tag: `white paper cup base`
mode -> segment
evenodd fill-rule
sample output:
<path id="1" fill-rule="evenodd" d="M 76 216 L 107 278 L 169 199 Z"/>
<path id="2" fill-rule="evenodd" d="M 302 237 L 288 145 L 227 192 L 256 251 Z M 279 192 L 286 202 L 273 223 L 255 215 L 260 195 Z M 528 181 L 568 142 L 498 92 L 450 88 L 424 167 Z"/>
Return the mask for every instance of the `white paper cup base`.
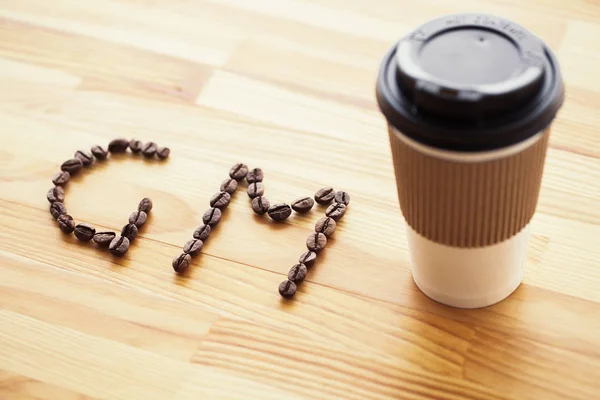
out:
<path id="1" fill-rule="evenodd" d="M 530 226 L 526 225 L 519 233 L 507 240 L 493 245 L 477 248 L 464 248 L 452 247 L 434 242 L 420 235 L 407 225 L 407 235 L 412 267 L 413 278 L 416 284 L 425 295 L 440 303 L 459 308 L 480 308 L 494 304 L 508 297 L 520 284 L 523 278 L 523 269 L 526 257 Z"/>

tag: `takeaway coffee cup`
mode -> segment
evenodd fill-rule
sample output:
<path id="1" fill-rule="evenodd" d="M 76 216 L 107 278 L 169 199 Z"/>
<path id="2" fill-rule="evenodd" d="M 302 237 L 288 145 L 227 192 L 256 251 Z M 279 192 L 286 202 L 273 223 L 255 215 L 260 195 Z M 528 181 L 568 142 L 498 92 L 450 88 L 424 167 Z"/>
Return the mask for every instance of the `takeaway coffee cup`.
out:
<path id="1" fill-rule="evenodd" d="M 563 103 L 564 89 L 557 61 L 551 50 L 538 38 L 524 28 L 506 19 L 482 14 L 461 14 L 443 17 L 426 23 L 398 41 L 386 55 L 380 69 L 376 89 L 379 106 L 387 121 L 400 207 L 407 224 L 407 235 L 414 281 L 424 294 L 439 302 L 460 308 L 475 308 L 491 305 L 509 296 L 521 284 L 529 236 L 529 225 L 537 205 L 551 123 Z"/>

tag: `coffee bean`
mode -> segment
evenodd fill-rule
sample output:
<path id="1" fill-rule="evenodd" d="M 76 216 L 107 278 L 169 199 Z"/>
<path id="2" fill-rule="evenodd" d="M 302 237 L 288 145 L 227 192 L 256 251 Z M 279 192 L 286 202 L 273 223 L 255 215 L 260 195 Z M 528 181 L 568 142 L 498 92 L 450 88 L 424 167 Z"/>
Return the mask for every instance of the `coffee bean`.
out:
<path id="1" fill-rule="evenodd" d="M 247 189 L 247 193 L 250 198 L 253 198 L 264 195 L 264 187 L 262 183 L 260 182 L 256 182 L 249 184 L 249 185 Z"/>
<path id="2" fill-rule="evenodd" d="M 285 298 L 290 298 L 294 296 L 297 290 L 297 287 L 295 283 L 289 280 L 288 280 L 281 282 L 278 289 L 281 296 Z"/>
<path id="3" fill-rule="evenodd" d="M 147 218 L 147 214 L 143 211 L 137 211 L 130 214 L 129 219 L 129 223 L 131 224 L 135 224 L 138 228 L 142 226 L 146 222 Z"/>
<path id="4" fill-rule="evenodd" d="M 189 254 L 183 253 L 182 254 L 178 256 L 173 259 L 172 266 L 175 271 L 179 273 L 183 273 L 186 269 L 187 270 L 191 262 L 191 257 Z"/>
<path id="5" fill-rule="evenodd" d="M 58 225 L 61 231 L 65 233 L 69 234 L 73 232 L 75 228 L 75 223 L 73 219 L 70 215 L 66 214 L 62 214 L 57 218 Z"/>
<path id="6" fill-rule="evenodd" d="M 108 152 L 102 147 L 98 145 L 94 145 L 91 149 L 92 154 L 99 160 L 104 160 L 107 158 Z"/>
<path id="7" fill-rule="evenodd" d="M 76 225 L 74 231 L 74 235 L 81 241 L 88 241 L 92 239 L 94 237 L 95 233 L 95 229 L 92 225 L 85 223 L 81 223 Z"/>
<path id="8" fill-rule="evenodd" d="M 153 142 L 148 142 L 143 145 L 141 151 L 143 156 L 147 158 L 151 158 L 156 154 L 157 148 L 157 144 Z"/>
<path id="9" fill-rule="evenodd" d="M 57 202 L 64 202 L 65 195 L 64 190 L 61 186 L 55 186 L 47 192 L 47 198 L 50 203 Z"/>
<path id="10" fill-rule="evenodd" d="M 93 163 L 94 159 L 94 157 L 92 153 L 79 150 L 75 153 L 74 157 L 82 161 L 83 166 L 89 166 Z"/>
<path id="11" fill-rule="evenodd" d="M 324 249 L 327 243 L 327 239 L 325 235 L 323 233 L 315 232 L 317 233 L 312 233 L 307 237 L 306 244 L 307 248 L 312 251 L 317 252 L 318 252 Z"/>
<path id="12" fill-rule="evenodd" d="M 280 203 L 272 206 L 268 209 L 268 214 L 273 220 L 277 221 L 281 221 L 287 219 L 291 214 L 292 210 L 290 206 L 284 203 Z"/>
<path id="13" fill-rule="evenodd" d="M 238 184 L 236 180 L 232 178 L 228 178 L 221 183 L 220 190 L 226 192 L 230 194 L 232 194 L 236 191 Z"/>
<path id="14" fill-rule="evenodd" d="M 130 149 L 133 153 L 139 153 L 142 149 L 142 143 L 141 141 L 136 139 L 131 139 L 133 140 L 130 140 L 128 145 Z"/>
<path id="15" fill-rule="evenodd" d="M 93 240 L 95 243 L 101 246 L 108 246 L 111 242 L 116 236 L 116 232 L 107 231 L 105 232 L 98 232 L 94 235 Z"/>
<path id="16" fill-rule="evenodd" d="M 108 247 L 112 254 L 116 256 L 122 256 L 126 254 L 130 246 L 130 242 L 128 238 L 123 236 L 116 236 L 110 243 Z"/>
<path id="17" fill-rule="evenodd" d="M 83 166 L 82 160 L 75 158 L 65 161 L 61 166 L 61 170 L 69 172 L 71 175 L 75 175 Z"/>
<path id="18" fill-rule="evenodd" d="M 315 227 L 315 232 L 322 233 L 326 236 L 328 237 L 332 235 L 335 231 L 336 227 L 336 223 L 334 219 L 329 217 L 323 217 L 316 222 Z"/>
<path id="19" fill-rule="evenodd" d="M 213 195 L 210 201 L 210 206 L 222 209 L 226 208 L 229 204 L 231 200 L 231 197 L 229 193 L 223 191 Z"/>
<path id="20" fill-rule="evenodd" d="M 270 204 L 267 198 L 260 196 L 253 198 L 251 204 L 251 205 L 254 212 L 260 215 L 263 215 L 269 210 Z"/>
<path id="21" fill-rule="evenodd" d="M 204 223 L 209 225 L 212 227 L 218 224 L 221 219 L 222 214 L 220 209 L 214 207 L 207 210 L 206 211 L 203 215 L 203 221 Z"/>
<path id="22" fill-rule="evenodd" d="M 330 187 L 325 187 L 318 190 L 315 195 L 314 198 L 317 203 L 322 204 L 324 205 L 329 203 L 334 199 L 335 193 L 334 189 Z"/>
<path id="23" fill-rule="evenodd" d="M 138 233 L 138 229 L 136 225 L 131 223 L 127 223 L 129 224 L 124 225 L 121 232 L 121 236 L 127 237 L 131 243 L 134 239 L 135 239 Z"/>
<path id="24" fill-rule="evenodd" d="M 63 203 L 59 202 L 55 202 L 50 205 L 50 212 L 52 216 L 56 219 L 61 215 L 66 214 L 67 212 L 66 208 Z"/>
<path id="25" fill-rule="evenodd" d="M 314 200 L 310 197 L 304 197 L 298 199 L 293 202 L 291 206 L 292 206 L 293 210 L 299 213 L 305 213 L 311 210 L 314 204 Z"/>
<path id="26" fill-rule="evenodd" d="M 145 198 L 141 200 L 138 206 L 138 211 L 143 211 L 148 214 L 152 209 L 153 208 L 153 204 L 151 199 L 149 198 Z"/>
<path id="27" fill-rule="evenodd" d="M 53 184 L 54 184 L 58 186 L 64 186 L 69 181 L 70 177 L 70 173 L 66 171 L 62 171 L 55 174 L 52 179 Z"/>
<path id="28" fill-rule="evenodd" d="M 317 257 L 316 253 L 312 251 L 308 251 L 304 253 L 299 257 L 299 263 L 301 263 L 309 267 L 313 265 Z"/>
<path id="29" fill-rule="evenodd" d="M 191 239 L 184 245 L 183 249 L 184 253 L 186 253 L 192 255 L 196 254 L 201 250 L 203 246 L 203 242 L 201 240 L 197 239 Z"/>
<path id="30" fill-rule="evenodd" d="M 207 240 L 210 234 L 211 230 L 211 226 L 206 224 L 199 227 L 194 231 L 193 236 L 196 239 L 203 241 L 203 242 Z"/>
<path id="31" fill-rule="evenodd" d="M 157 153 L 156 153 L 159 159 L 163 160 L 167 158 L 170 154 L 170 149 L 167 147 L 160 147 L 157 149 Z"/>
<path id="32" fill-rule="evenodd" d="M 264 178 L 264 174 L 261 168 L 255 168 L 253 169 L 248 171 L 246 177 L 246 179 L 247 183 L 262 182 Z"/>
<path id="33" fill-rule="evenodd" d="M 348 205 L 350 201 L 350 196 L 347 192 L 343 191 L 339 191 L 337 192 L 336 193 L 334 199 L 336 203 L 340 203 L 346 205 Z"/>
<path id="34" fill-rule="evenodd" d="M 325 215 L 332 218 L 337 221 L 343 217 L 346 211 L 346 206 L 342 203 L 334 203 L 328 207 L 325 213 Z"/>
<path id="35" fill-rule="evenodd" d="M 129 145 L 129 141 L 126 139 L 122 138 L 118 138 L 111 141 L 108 146 L 108 151 L 112 153 L 122 153 L 126 151 Z"/>
<path id="36" fill-rule="evenodd" d="M 248 168 L 245 164 L 239 163 L 237 163 L 231 168 L 229 173 L 230 177 L 238 181 L 242 180 L 247 174 L 248 172 Z"/>
<path id="37" fill-rule="evenodd" d="M 295 264 L 290 270 L 288 274 L 288 280 L 289 280 L 295 283 L 299 283 L 303 281 L 305 278 L 307 274 L 307 268 L 304 264 L 300 263 L 299 264 Z"/>

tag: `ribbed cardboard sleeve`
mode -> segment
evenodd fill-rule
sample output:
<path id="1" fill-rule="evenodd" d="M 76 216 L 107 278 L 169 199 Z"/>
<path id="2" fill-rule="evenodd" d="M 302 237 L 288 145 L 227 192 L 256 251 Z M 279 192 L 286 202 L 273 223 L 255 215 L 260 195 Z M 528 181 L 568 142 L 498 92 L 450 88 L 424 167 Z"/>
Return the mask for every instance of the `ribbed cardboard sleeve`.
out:
<path id="1" fill-rule="evenodd" d="M 534 143 L 516 153 L 499 158 L 477 162 L 467 162 L 426 154 L 404 140 L 390 126 L 389 133 L 401 210 L 407 223 L 418 233 L 435 242 L 455 247 L 469 248 L 487 246 L 504 241 L 519 232 L 529 223 L 535 212 L 539 194 L 549 135 L 549 129 Z"/>

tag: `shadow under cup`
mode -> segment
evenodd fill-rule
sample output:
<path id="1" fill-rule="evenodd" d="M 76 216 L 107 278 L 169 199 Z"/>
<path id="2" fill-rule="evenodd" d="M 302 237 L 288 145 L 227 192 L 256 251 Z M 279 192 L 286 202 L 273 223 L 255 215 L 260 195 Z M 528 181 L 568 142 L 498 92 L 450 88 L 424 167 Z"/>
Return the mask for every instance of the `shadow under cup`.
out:
<path id="1" fill-rule="evenodd" d="M 407 236 L 415 283 L 428 296 L 441 303 L 462 308 L 474 308 L 488 306 L 504 299 L 517 288 L 522 280 L 529 236 L 529 224 L 535 212 L 539 194 L 551 124 L 563 102 L 564 90 L 556 58 L 543 42 L 521 27 L 505 19 L 481 14 L 459 14 L 445 17 L 426 23 L 400 40 L 384 57 L 377 83 L 377 101 L 387 121 L 400 207 L 407 224 Z"/>

